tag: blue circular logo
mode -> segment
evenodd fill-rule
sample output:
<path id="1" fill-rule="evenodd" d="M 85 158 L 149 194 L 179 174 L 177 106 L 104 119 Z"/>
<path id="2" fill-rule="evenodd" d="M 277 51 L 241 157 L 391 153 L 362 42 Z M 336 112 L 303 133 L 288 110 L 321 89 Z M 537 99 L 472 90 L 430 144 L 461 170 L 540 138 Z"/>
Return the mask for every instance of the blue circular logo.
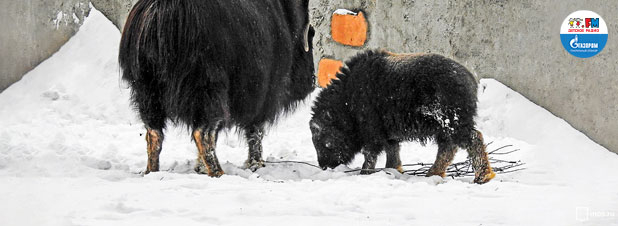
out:
<path id="1" fill-rule="evenodd" d="M 608 36 L 608 29 L 606 24 L 602 18 L 595 12 L 585 10 L 581 10 L 572 13 L 565 19 L 561 26 L 561 31 L 560 35 L 563 46 L 567 51 L 574 56 L 581 58 L 588 58 L 596 55 L 603 50 L 607 42 Z"/>

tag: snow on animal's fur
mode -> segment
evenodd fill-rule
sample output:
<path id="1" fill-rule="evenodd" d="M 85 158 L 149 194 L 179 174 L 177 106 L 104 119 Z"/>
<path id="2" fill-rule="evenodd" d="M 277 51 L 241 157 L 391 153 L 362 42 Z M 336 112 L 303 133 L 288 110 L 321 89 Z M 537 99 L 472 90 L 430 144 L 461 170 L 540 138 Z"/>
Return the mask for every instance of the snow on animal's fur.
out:
<path id="1" fill-rule="evenodd" d="M 387 154 L 386 167 L 401 170 L 401 162 L 399 158 L 399 143 L 403 141 L 419 141 L 424 143 L 431 139 L 437 142 L 439 149 L 435 164 L 430 171 L 430 175 L 445 176 L 445 170 L 452 161 L 458 147 L 467 149 L 476 173 L 475 183 L 484 183 L 492 179 L 494 175 L 489 164 L 481 133 L 475 129 L 474 117 L 477 110 L 477 82 L 474 76 L 461 65 L 452 60 L 436 54 L 413 54 L 399 55 L 381 50 L 363 52 L 346 62 L 347 67 L 342 68 L 337 80 L 320 93 L 313 108 L 313 117 L 310 123 L 314 145 L 317 151 L 319 166 L 326 168 L 349 163 L 357 153 L 362 151 L 365 157 L 362 173 L 366 173 L 374 169 L 377 156 L 384 150 Z"/>

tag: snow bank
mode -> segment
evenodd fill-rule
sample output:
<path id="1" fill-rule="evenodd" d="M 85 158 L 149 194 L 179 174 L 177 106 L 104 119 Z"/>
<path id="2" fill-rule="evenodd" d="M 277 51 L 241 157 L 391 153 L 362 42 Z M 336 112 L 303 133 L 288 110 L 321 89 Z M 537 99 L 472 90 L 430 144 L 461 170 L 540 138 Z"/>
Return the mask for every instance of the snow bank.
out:
<path id="1" fill-rule="evenodd" d="M 58 52 L 0 95 L 0 218 L 4 225 L 287 225 L 291 222 L 296 225 L 575 225 L 618 225 L 618 178 L 612 174 L 618 171 L 618 156 L 598 145 L 560 119 L 495 80 L 481 80 L 478 123 L 491 149 L 510 144 L 522 150 L 504 158 L 527 162 L 527 170 L 498 176 L 486 185 L 471 184 L 472 178 L 425 178 L 402 175 L 392 171 L 363 176 L 342 172 L 361 165 L 363 158 L 358 158 L 349 166 L 326 171 L 299 164 L 270 164 L 254 173 L 240 168 L 247 155 L 246 146 L 233 131 L 220 138 L 217 152 L 227 175 L 217 179 L 195 174 L 192 169 L 197 152 L 184 128 L 172 128 L 167 131 L 160 166 L 165 171 L 144 176 L 138 174 L 146 167 L 146 157 L 143 124 L 138 120 L 129 103 L 129 91 L 121 82 L 116 58 L 120 33 L 98 10 L 93 9 L 78 33 Z M 311 100 L 298 111 L 274 127 L 264 140 L 264 156 L 270 160 L 296 160 L 317 164 L 308 126 Z M 432 162 L 436 154 L 437 146 L 408 143 L 402 147 L 403 163 Z M 456 156 L 456 162 L 466 159 L 465 150 Z M 378 164 L 383 165 L 386 159 L 382 156 Z"/>

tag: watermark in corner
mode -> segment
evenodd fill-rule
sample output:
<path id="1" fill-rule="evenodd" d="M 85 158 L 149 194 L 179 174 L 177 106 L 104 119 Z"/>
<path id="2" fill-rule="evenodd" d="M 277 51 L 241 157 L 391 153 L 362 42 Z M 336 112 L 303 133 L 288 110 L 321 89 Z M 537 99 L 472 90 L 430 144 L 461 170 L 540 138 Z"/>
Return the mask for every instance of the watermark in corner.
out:
<path id="1" fill-rule="evenodd" d="M 590 208 L 591 207 L 579 206 L 581 207 L 576 207 L 576 211 L 575 218 L 577 221 L 582 222 L 598 220 L 603 220 L 614 219 L 618 220 L 618 215 L 616 211 L 608 210 L 598 210 Z"/>

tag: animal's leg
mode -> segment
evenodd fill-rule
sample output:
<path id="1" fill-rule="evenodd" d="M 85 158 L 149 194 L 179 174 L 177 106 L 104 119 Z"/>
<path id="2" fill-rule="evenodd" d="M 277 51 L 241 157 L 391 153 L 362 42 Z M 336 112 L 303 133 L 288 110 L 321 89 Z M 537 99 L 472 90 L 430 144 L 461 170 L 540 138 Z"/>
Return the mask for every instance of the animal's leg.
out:
<path id="1" fill-rule="evenodd" d="M 166 115 L 159 101 L 161 96 L 158 89 L 156 87 L 144 86 L 143 83 L 137 82 L 132 88 L 134 89 L 132 96 L 134 104 L 138 107 L 138 111 L 141 119 L 144 123 L 147 131 L 145 137 L 147 144 L 147 150 L 148 158 L 147 167 L 145 174 L 159 171 L 159 156 L 162 150 L 162 145 L 164 138 L 163 129 L 165 126 Z"/>
<path id="2" fill-rule="evenodd" d="M 363 153 L 365 158 L 360 174 L 370 174 L 375 172 L 375 168 L 378 156 L 382 149 L 374 146 L 369 146 L 371 147 L 365 147 L 365 149 L 363 149 Z"/>
<path id="3" fill-rule="evenodd" d="M 163 133 L 161 129 L 154 129 L 147 127 L 146 139 L 147 145 L 148 160 L 147 164 L 147 168 L 145 174 L 147 174 L 151 172 L 155 172 L 159 171 L 159 156 L 161 152 L 162 148 L 162 144 L 164 137 Z"/>
<path id="4" fill-rule="evenodd" d="M 252 126 L 245 130 L 245 137 L 249 147 L 248 158 L 245 163 L 245 167 L 250 170 L 254 171 L 265 166 L 262 157 L 262 140 L 264 135 L 264 131 L 262 126 Z"/>
<path id="5" fill-rule="evenodd" d="M 393 141 L 389 141 L 389 142 L 385 149 L 387 156 L 387 158 L 385 168 L 391 168 L 396 169 L 401 173 L 403 173 L 402 164 L 400 158 L 399 151 L 400 153 L 400 147 L 399 142 Z"/>
<path id="6" fill-rule="evenodd" d="M 472 140 L 471 145 L 467 148 L 468 154 L 468 158 L 471 160 L 472 166 L 475 172 L 475 177 L 474 182 L 480 184 L 486 183 L 495 177 L 495 174 L 492 169 L 489 162 L 487 153 L 485 150 L 485 146 L 481 132 L 477 130 L 472 132 Z"/>
<path id="7" fill-rule="evenodd" d="M 428 177 L 432 176 L 437 175 L 441 177 L 446 177 L 446 171 L 448 167 L 452 162 L 454 158 L 458 148 L 454 145 L 449 143 L 438 143 L 438 151 L 436 159 L 433 165 L 426 176 Z"/>
<path id="8" fill-rule="evenodd" d="M 219 128 L 219 121 L 206 127 L 194 130 L 193 135 L 198 151 L 198 156 L 197 163 L 195 169 L 196 172 L 202 174 L 207 174 L 212 177 L 219 177 L 224 174 L 224 172 L 221 167 L 217 158 L 215 151 L 216 147 L 217 135 Z"/>

